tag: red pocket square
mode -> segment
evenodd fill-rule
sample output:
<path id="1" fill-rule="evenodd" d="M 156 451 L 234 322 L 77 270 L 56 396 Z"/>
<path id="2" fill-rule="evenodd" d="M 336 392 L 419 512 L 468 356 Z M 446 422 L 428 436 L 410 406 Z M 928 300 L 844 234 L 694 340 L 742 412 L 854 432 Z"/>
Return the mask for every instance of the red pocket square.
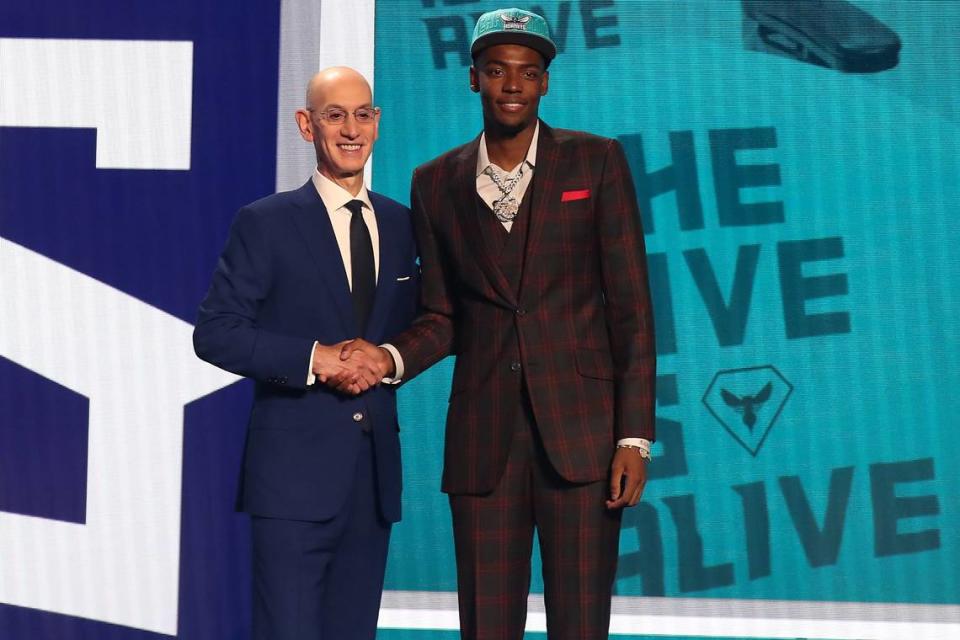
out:
<path id="1" fill-rule="evenodd" d="M 564 191 L 562 194 L 561 202 L 577 201 L 578 200 L 586 199 L 590 197 L 590 189 L 584 189 L 582 190 L 578 190 Z"/>

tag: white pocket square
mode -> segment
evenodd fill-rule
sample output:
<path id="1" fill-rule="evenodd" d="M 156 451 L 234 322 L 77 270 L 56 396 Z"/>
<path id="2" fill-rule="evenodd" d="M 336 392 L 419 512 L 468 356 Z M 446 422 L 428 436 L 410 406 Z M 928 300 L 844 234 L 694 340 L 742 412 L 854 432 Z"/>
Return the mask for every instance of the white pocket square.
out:
<path id="1" fill-rule="evenodd" d="M 396 278 L 396 281 L 399 282 L 407 281 L 411 279 L 411 276 L 402 276 L 404 277 L 400 277 Z"/>

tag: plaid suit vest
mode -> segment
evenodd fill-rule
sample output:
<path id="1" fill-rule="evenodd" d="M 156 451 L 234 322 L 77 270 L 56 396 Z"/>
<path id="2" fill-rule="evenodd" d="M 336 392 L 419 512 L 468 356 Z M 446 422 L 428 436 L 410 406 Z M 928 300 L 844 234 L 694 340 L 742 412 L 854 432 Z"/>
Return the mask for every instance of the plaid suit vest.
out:
<path id="1" fill-rule="evenodd" d="M 493 256 L 500 270 L 510 284 L 513 291 L 518 294 L 524 263 L 531 206 L 533 184 L 531 183 L 528 187 L 519 208 L 518 213 L 509 233 L 503 226 L 494 213 L 480 197 L 476 195 L 477 213 L 480 220 L 486 246 Z"/>
<path id="2" fill-rule="evenodd" d="M 518 294 L 525 261 L 533 188 L 532 182 L 527 189 L 509 233 L 480 196 L 476 195 L 476 206 L 484 244 L 513 291 Z M 515 386 L 509 383 L 501 386 L 501 401 L 504 407 L 515 407 L 512 430 L 535 428 L 522 375 L 514 375 Z M 507 372 L 512 363 L 520 363 L 520 346 L 515 324 L 511 323 L 504 327 L 509 335 L 502 335 L 495 341 L 501 345 L 500 354 L 502 360 L 499 371 Z"/>

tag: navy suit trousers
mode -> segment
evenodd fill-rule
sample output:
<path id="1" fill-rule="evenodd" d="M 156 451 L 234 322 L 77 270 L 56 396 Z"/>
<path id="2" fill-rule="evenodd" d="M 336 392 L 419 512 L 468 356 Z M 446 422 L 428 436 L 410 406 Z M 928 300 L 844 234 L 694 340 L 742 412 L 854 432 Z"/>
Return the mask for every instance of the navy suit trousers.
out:
<path id="1" fill-rule="evenodd" d="M 315 522 L 256 517 L 252 518 L 254 578 L 253 640 L 372 640 L 375 636 L 391 525 L 383 519 L 377 498 L 373 443 L 370 435 L 365 435 L 356 466 L 353 486 L 343 507 L 335 517 L 325 521 Z"/>

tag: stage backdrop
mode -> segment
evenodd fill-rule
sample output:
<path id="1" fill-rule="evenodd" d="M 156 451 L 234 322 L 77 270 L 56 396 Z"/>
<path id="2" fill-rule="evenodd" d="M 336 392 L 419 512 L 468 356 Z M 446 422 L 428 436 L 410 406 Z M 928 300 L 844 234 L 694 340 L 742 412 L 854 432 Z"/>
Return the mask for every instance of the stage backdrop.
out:
<path id="1" fill-rule="evenodd" d="M 523 5 L 548 17 L 559 50 L 541 112 L 548 124 L 619 138 L 636 180 L 656 311 L 658 439 L 644 502 L 625 513 L 612 630 L 626 639 L 651 636 L 881 639 L 960 638 L 960 429 L 960 292 L 960 184 L 960 3 L 937 0 L 570 0 Z M 348 62 L 371 76 L 383 117 L 372 169 L 373 188 L 406 203 L 412 168 L 480 132 L 480 101 L 468 90 L 469 36 L 476 16 L 499 5 L 485 0 L 195 1 L 45 0 L 0 5 L 0 638 L 7 640 L 242 640 L 249 634 L 249 544 L 246 518 L 232 511 L 251 385 L 196 360 L 189 342 L 193 319 L 235 210 L 247 201 L 302 183 L 310 173 L 312 150 L 298 139 L 292 119 L 308 76 L 319 67 Z M 393 640 L 457 638 L 454 564 L 447 502 L 438 489 L 451 360 L 406 385 L 401 392 L 405 516 L 394 532 L 379 637 Z M 538 563 L 532 586 L 529 638 L 543 638 L 545 630 Z"/>

